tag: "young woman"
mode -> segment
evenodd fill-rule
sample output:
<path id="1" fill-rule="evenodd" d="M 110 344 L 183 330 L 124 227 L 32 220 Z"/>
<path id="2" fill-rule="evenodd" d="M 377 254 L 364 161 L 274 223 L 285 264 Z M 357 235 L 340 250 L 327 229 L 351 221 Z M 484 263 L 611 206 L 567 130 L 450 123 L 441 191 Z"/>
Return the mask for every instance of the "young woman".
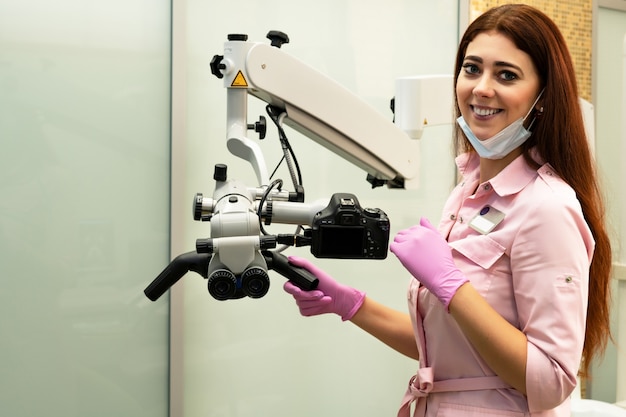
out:
<path id="1" fill-rule="evenodd" d="M 398 416 L 409 416 L 412 405 L 416 416 L 570 416 L 569 398 L 579 373 L 584 375 L 593 357 L 602 353 L 609 337 L 609 292 L 611 248 L 604 224 L 604 211 L 579 105 L 577 86 L 569 52 L 558 28 L 544 13 L 527 5 L 505 5 L 490 10 L 472 22 L 461 40 L 456 60 L 457 165 L 462 178 L 447 200 L 438 229 L 422 218 L 419 224 L 396 234 L 390 249 L 414 278 L 409 287 L 409 314 L 400 313 L 378 303 L 356 289 L 342 285 L 305 259 L 292 257 L 290 261 L 311 271 L 321 280 L 318 289 L 307 293 L 287 281 L 284 289 L 295 298 L 303 316 L 335 312 L 400 352 L 421 362 L 419 370 L 410 382 Z"/>

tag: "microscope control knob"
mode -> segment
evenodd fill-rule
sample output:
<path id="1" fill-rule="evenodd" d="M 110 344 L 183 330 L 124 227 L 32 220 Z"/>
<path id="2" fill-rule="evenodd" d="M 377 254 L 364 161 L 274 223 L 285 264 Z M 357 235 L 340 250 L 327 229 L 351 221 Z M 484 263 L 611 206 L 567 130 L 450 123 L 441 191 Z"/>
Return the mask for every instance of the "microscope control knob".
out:
<path id="1" fill-rule="evenodd" d="M 210 62 L 210 65 L 211 73 L 217 77 L 218 79 L 222 79 L 224 75 L 222 74 L 222 70 L 226 70 L 226 65 L 222 62 L 225 56 L 221 55 L 214 55 Z"/>
<path id="2" fill-rule="evenodd" d="M 246 34 L 229 34 L 227 38 L 229 42 L 230 41 L 247 41 L 248 39 L 248 35 Z"/>
<path id="3" fill-rule="evenodd" d="M 220 182 L 226 181 L 227 177 L 227 166 L 224 164 L 216 164 L 214 168 L 214 174 L 213 179 L 216 181 L 222 181 Z"/>
<path id="4" fill-rule="evenodd" d="M 271 46 L 277 47 L 279 48 L 285 43 L 289 43 L 289 39 L 288 35 L 283 32 L 274 30 L 273 30 L 269 32 L 268 33 L 266 37 L 271 40 Z"/>
<path id="5" fill-rule="evenodd" d="M 264 139 L 266 135 L 267 128 L 267 124 L 266 119 L 264 116 L 260 116 L 259 121 L 256 122 L 252 124 L 247 124 L 247 128 L 251 130 L 253 129 L 255 132 L 259 133 L 259 137 L 260 139 Z"/>
<path id="6" fill-rule="evenodd" d="M 201 193 L 197 193 L 194 198 L 193 205 L 193 217 L 195 221 L 199 221 L 202 220 L 202 210 L 203 194 Z"/>

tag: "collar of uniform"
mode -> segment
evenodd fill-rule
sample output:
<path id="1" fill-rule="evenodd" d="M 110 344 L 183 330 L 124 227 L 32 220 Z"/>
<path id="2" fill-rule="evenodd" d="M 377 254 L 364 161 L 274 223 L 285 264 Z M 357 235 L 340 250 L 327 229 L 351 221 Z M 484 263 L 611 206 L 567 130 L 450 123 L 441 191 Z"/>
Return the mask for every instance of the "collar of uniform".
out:
<path id="1" fill-rule="evenodd" d="M 522 154 L 510 163 L 492 179 L 488 181 L 496 193 L 501 196 L 505 196 L 515 194 L 519 192 L 535 178 L 537 177 L 537 170 L 530 167 Z"/>
<path id="2" fill-rule="evenodd" d="M 503 196 L 515 194 L 525 187 L 531 180 L 537 176 L 537 171 L 532 169 L 526 162 L 524 156 L 520 155 L 508 165 L 492 179 L 481 185 L 483 187 L 488 184 L 491 187 L 484 187 L 487 189 L 492 188 L 498 195 Z M 478 178 L 480 159 L 476 152 L 470 152 L 459 155 L 455 161 L 459 171 L 465 182 Z M 532 150 L 531 154 L 535 160 L 537 156 Z"/>
<path id="3" fill-rule="evenodd" d="M 480 159 L 476 152 L 467 152 L 460 155 L 456 157 L 455 162 L 458 170 L 464 181 L 468 181 L 472 179 L 478 179 Z"/>

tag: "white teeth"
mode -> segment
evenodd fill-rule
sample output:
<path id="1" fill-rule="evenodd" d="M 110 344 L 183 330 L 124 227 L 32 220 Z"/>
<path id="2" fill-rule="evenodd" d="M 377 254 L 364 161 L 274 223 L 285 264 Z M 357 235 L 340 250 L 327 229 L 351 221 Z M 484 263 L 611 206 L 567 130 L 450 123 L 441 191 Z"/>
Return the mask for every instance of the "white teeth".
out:
<path id="1" fill-rule="evenodd" d="M 497 109 L 482 109 L 474 107 L 474 111 L 477 115 L 482 116 L 488 116 L 496 113 L 500 111 Z"/>

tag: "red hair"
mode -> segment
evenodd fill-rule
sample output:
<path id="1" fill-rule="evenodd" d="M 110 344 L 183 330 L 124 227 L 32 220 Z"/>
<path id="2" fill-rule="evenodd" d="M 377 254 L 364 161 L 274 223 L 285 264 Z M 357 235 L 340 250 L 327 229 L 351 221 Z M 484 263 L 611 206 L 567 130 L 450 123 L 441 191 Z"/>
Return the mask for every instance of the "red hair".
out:
<path id="1" fill-rule="evenodd" d="M 612 263 L 612 255 L 609 237 L 605 227 L 605 208 L 596 173 L 595 166 L 586 135 L 582 113 L 578 100 L 578 88 L 572 60 L 564 38 L 556 25 L 547 15 L 535 8 L 521 4 L 508 4 L 491 9 L 472 22 L 461 40 L 457 54 L 454 74 L 459 74 L 468 45 L 478 34 L 489 31 L 495 31 L 506 36 L 521 50 L 529 55 L 540 78 L 541 88 L 545 88 L 541 101 L 543 112 L 535 121 L 533 133 L 523 146 L 524 157 L 531 166 L 538 166 L 530 154 L 530 149 L 535 147 L 543 161 L 550 163 L 554 169 L 575 191 L 587 223 L 590 228 L 596 243 L 589 274 L 589 292 L 585 338 L 582 359 L 581 375 L 586 375 L 592 359 L 602 355 L 611 336 L 610 327 L 610 282 Z M 474 150 L 457 126 L 456 149 L 459 153 Z M 456 117 L 460 116 L 460 110 L 455 98 Z"/>

